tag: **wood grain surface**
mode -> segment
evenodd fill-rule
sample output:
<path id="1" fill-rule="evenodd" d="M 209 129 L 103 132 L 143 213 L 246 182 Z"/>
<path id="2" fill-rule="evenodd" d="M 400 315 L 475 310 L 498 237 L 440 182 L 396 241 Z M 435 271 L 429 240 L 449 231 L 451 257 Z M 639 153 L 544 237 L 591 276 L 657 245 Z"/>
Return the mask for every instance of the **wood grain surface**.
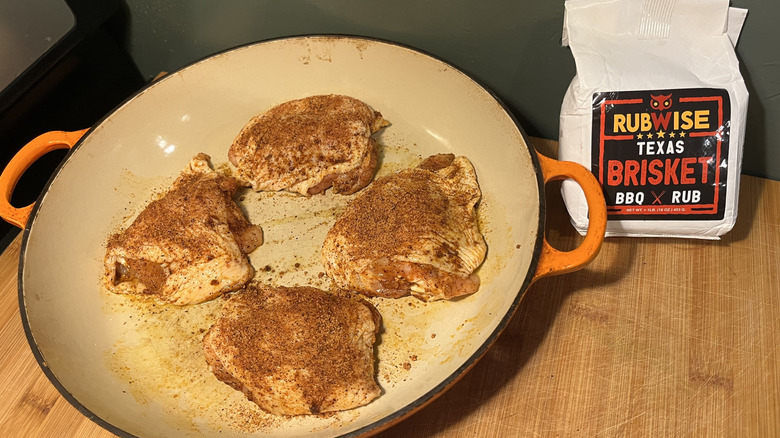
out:
<path id="1" fill-rule="evenodd" d="M 405 421 L 382 433 L 380 437 L 447 437 L 574 436 L 767 437 L 780 435 L 780 256 L 780 182 L 742 175 L 737 226 L 720 241 L 669 239 L 608 238 L 596 260 L 582 271 L 538 281 L 529 290 L 508 327 L 481 361 L 447 392 Z M 17 303 L 17 276 L 20 236 L 0 256 L 0 337 L 3 347 L 0 356 L 0 437 L 113 437 L 68 404 L 40 371 L 24 336 Z M 556 187 L 548 187 L 548 239 L 561 249 L 573 248 L 581 240 L 571 226 Z M 555 156 L 556 142 L 534 139 L 535 146 L 546 155 Z"/>

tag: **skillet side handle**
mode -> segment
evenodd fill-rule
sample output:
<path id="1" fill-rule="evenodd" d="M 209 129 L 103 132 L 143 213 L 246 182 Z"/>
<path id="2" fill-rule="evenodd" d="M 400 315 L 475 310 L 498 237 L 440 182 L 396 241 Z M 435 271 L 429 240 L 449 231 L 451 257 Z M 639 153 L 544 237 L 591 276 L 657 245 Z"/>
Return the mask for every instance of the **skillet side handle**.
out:
<path id="1" fill-rule="evenodd" d="M 76 131 L 51 131 L 40 135 L 21 148 L 14 156 L 0 175 L 0 216 L 9 223 L 20 228 L 24 228 L 31 213 L 34 204 L 19 208 L 11 206 L 11 197 L 16 186 L 24 172 L 36 161 L 47 153 L 55 150 L 72 148 L 88 129 Z"/>
<path id="2" fill-rule="evenodd" d="M 571 272 L 582 268 L 596 257 L 604 240 L 607 222 L 607 215 L 605 199 L 600 185 L 591 172 L 583 166 L 577 163 L 551 159 L 537 152 L 542 171 L 545 184 L 555 180 L 571 179 L 580 185 L 585 195 L 588 207 L 589 223 L 585 238 L 578 247 L 570 251 L 560 251 L 552 247 L 544 235 L 542 249 L 532 283 L 541 278 Z"/>

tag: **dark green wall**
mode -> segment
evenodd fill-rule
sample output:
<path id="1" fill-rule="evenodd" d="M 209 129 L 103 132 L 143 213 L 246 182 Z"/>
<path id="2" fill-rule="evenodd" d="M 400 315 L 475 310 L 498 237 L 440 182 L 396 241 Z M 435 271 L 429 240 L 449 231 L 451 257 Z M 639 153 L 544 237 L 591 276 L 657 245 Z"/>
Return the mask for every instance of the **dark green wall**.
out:
<path id="1" fill-rule="evenodd" d="M 128 49 L 143 74 L 150 78 L 162 71 L 172 71 L 215 52 L 246 43 L 283 36 L 322 33 L 352 34 L 392 40 L 422 49 L 451 63 L 480 80 L 502 98 L 531 135 L 557 139 L 559 110 L 563 95 L 576 69 L 569 49 L 560 45 L 563 14 L 563 0 L 394 0 L 390 1 L 348 0 L 126 0 L 130 15 Z M 737 49 L 750 95 L 743 173 L 780 179 L 780 48 L 780 3 L 775 0 L 733 0 L 732 5 L 750 10 Z"/>

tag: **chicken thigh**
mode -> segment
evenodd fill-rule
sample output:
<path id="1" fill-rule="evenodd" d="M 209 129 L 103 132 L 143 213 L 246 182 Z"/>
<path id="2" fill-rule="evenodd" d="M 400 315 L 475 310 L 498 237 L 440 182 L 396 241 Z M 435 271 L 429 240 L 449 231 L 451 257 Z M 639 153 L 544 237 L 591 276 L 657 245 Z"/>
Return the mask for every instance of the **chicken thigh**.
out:
<path id="1" fill-rule="evenodd" d="M 225 302 L 218 320 L 204 335 L 203 344 L 206 361 L 217 378 L 243 393 L 265 411 L 279 415 L 303 415 L 345 410 L 367 404 L 379 395 L 380 389 L 375 380 L 375 366 L 374 345 L 380 322 L 380 315 L 373 306 L 355 295 L 330 293 L 311 287 L 265 287 L 252 284 L 235 293 Z"/>
<path id="2" fill-rule="evenodd" d="M 164 196 L 150 203 L 127 229 L 111 236 L 108 241 L 104 265 L 103 283 L 111 292 L 150 296 L 159 301 L 181 305 L 200 303 L 212 299 L 221 294 L 239 289 L 253 277 L 254 271 L 246 255 L 262 244 L 263 234 L 260 226 L 250 224 L 233 199 L 239 184 L 232 178 L 221 175 L 212 169 L 207 155 L 200 154 L 193 159 Z"/>
<path id="3" fill-rule="evenodd" d="M 410 294 L 426 301 L 452 298 L 473 293 L 479 288 L 479 278 L 474 272 L 484 259 L 487 247 L 478 227 L 475 206 L 481 195 L 474 168 L 467 158 L 444 154 L 429 157 L 417 168 L 404 170 L 377 180 L 355 198 L 329 231 L 322 247 L 322 259 L 327 273 L 340 287 L 357 291 L 368 296 L 400 297 Z"/>
<path id="4" fill-rule="evenodd" d="M 259 191 L 271 191 L 286 190 L 307 195 L 318 194 L 332 186 L 334 193 L 351 194 L 366 186 L 373 178 L 377 164 L 377 142 L 370 136 L 388 124 L 381 114 L 359 100 L 344 95 L 317 95 L 280 104 L 253 118 L 244 126 L 230 147 L 228 154 L 229 161 L 237 167 L 237 179 Z"/>

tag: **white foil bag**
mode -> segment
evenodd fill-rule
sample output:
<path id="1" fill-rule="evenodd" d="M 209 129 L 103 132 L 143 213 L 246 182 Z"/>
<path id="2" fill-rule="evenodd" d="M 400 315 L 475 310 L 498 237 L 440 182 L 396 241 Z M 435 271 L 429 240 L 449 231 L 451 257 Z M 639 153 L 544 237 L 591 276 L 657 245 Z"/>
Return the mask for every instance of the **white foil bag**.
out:
<path id="1" fill-rule="evenodd" d="M 748 96 L 734 49 L 747 13 L 744 9 L 730 8 L 727 0 L 566 0 L 562 45 L 570 47 L 576 63 L 576 73 L 563 99 L 560 116 L 559 159 L 577 162 L 590 169 L 601 183 L 607 200 L 608 214 L 607 236 L 658 236 L 715 239 L 732 229 L 736 219 Z M 580 188 L 573 182 L 563 181 L 562 194 L 575 229 L 584 234 L 588 224 L 587 204 Z"/>

